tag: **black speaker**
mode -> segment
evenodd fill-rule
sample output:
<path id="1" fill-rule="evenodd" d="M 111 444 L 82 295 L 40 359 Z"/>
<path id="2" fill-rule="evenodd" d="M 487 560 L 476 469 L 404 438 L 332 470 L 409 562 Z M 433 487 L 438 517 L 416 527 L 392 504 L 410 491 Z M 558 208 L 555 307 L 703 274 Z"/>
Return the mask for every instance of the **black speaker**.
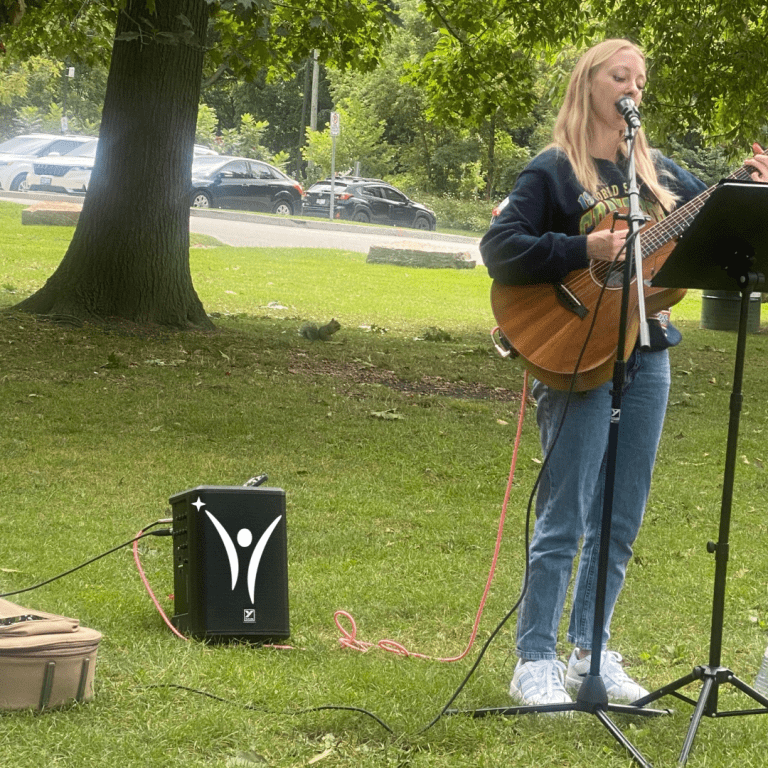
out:
<path id="1" fill-rule="evenodd" d="M 174 593 L 175 613 L 171 621 L 182 634 L 213 641 L 239 639 L 263 642 L 289 637 L 287 552 L 285 492 L 280 488 L 236 486 L 198 486 L 170 497 L 173 517 L 174 555 Z"/>

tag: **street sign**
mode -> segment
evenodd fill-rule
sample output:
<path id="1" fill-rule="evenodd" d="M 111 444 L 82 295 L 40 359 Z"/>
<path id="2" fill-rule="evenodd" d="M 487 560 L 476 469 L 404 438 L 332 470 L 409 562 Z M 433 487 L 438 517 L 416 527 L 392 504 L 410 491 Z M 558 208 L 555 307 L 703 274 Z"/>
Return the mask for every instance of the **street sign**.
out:
<path id="1" fill-rule="evenodd" d="M 330 136 L 340 136 L 340 116 L 338 112 L 331 112 L 330 117 Z"/>

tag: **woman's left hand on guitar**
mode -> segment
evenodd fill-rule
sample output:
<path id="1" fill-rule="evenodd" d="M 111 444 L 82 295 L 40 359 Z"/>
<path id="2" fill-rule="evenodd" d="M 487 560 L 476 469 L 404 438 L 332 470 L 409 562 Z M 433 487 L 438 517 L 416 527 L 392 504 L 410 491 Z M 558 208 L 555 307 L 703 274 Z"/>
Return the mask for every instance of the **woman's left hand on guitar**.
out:
<path id="1" fill-rule="evenodd" d="M 758 143 L 753 143 L 752 148 L 754 153 L 754 157 L 746 159 L 745 164 L 752 175 L 753 180 L 764 183 L 768 183 L 768 156 L 763 149 Z"/>

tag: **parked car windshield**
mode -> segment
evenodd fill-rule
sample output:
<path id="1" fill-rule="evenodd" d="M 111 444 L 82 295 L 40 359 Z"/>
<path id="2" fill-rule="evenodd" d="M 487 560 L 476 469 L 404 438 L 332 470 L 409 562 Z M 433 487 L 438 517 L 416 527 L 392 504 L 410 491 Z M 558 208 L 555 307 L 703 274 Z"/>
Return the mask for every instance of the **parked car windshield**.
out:
<path id="1" fill-rule="evenodd" d="M 61 156 L 64 157 L 71 156 L 86 157 L 95 157 L 98 140 L 92 140 L 73 149 Z"/>
<path id="2" fill-rule="evenodd" d="M 50 138 L 39 137 L 17 136 L 0 143 L 0 152 L 16 154 L 34 154 L 37 150 L 50 142 Z"/>
<path id="3" fill-rule="evenodd" d="M 329 193 L 331 190 L 331 181 L 323 181 L 321 182 L 315 182 L 310 189 L 311 192 L 316 193 Z M 337 179 L 334 183 L 334 191 L 338 191 L 349 186 L 347 181 Z"/>
<path id="4" fill-rule="evenodd" d="M 232 161 L 232 157 L 212 156 L 196 156 L 193 161 L 192 170 L 193 177 L 203 177 L 208 178 L 212 176 L 224 165 Z"/>

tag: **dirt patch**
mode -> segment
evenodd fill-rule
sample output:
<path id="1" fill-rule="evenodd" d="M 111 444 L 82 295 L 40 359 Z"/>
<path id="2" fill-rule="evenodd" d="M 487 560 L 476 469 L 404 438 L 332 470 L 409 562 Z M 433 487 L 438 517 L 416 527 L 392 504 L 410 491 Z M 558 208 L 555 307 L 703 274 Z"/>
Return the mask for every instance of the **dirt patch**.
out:
<path id="1" fill-rule="evenodd" d="M 462 399 L 471 399 L 488 400 L 504 402 L 519 401 L 520 393 L 506 388 L 485 386 L 474 382 L 449 381 L 439 376 L 424 376 L 412 381 L 399 377 L 396 372 L 363 364 L 334 361 L 294 356 L 288 370 L 294 374 L 331 376 L 343 383 L 356 384 L 374 384 L 386 386 L 397 391 L 421 395 L 437 395 Z"/>

